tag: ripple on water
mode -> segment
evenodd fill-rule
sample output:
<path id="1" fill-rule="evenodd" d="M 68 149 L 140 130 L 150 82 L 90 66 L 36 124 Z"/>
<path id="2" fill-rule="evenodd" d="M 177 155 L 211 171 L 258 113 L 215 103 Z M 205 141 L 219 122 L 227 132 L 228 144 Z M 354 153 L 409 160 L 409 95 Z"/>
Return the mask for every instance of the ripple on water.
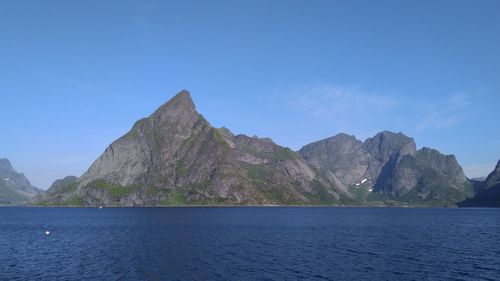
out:
<path id="1" fill-rule="evenodd" d="M 443 209 L 299 208 L 176 208 L 154 209 L 74 209 L 0 208 L 0 280 L 246 280 L 377 280 L 464 279 L 499 280 L 500 242 L 497 235 L 500 231 L 499 210 L 463 209 L 449 210 Z M 51 235 L 42 235 L 48 228 Z"/>

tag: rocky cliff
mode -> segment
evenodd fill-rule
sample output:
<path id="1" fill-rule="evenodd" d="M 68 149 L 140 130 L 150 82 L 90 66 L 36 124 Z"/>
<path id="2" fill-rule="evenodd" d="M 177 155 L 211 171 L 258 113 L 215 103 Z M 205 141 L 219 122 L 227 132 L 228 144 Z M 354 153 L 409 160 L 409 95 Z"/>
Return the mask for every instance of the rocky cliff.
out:
<path id="1" fill-rule="evenodd" d="M 462 169 L 453 155 L 443 155 L 436 150 L 425 147 L 417 151 L 414 140 L 401 133 L 396 133 L 384 131 L 362 142 L 351 136 L 340 134 L 333 137 L 304 146 L 299 153 L 307 162 L 321 171 L 335 175 L 350 192 L 360 195 L 357 199 L 364 200 L 395 200 L 418 204 L 427 201 L 432 201 L 436 204 L 452 204 L 472 195 L 472 191 Z"/>
<path id="2" fill-rule="evenodd" d="M 31 184 L 24 174 L 17 172 L 12 166 L 9 160 L 1 157 L 0 162 L 0 205 L 7 205 L 18 204 L 23 202 L 39 194 L 43 193 L 43 190 L 37 188 L 31 185 Z"/>

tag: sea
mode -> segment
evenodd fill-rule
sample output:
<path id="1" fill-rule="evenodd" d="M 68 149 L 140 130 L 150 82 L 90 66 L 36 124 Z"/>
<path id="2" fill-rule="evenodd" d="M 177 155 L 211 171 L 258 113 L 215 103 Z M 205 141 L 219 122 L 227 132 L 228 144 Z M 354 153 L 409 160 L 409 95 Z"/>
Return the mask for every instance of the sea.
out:
<path id="1" fill-rule="evenodd" d="M 347 208 L 325 207 L 183 207 L 161 208 L 50 208 L 1 207 L 0 212 L 0 280 L 268 280 L 500 280 L 500 209 L 412 208 Z"/>

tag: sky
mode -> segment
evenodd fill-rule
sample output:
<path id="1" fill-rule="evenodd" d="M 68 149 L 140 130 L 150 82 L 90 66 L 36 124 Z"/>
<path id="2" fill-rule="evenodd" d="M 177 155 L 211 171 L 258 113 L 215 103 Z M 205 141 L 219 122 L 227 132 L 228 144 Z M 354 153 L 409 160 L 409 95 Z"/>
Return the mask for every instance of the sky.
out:
<path id="1" fill-rule="evenodd" d="M 493 169 L 500 156 L 500 1 L 446 1 L 333 1 L 254 0 L 250 1 L 21 1 L 0 1 L 0 157 L 9 158 L 17 170 L 25 173 L 34 185 L 46 189 L 55 179 L 70 175 L 80 176 L 111 142 L 127 132 L 136 120 L 147 116 L 182 89 L 190 91 L 199 112 L 215 127 L 228 127 L 232 132 L 271 138 L 277 143 L 296 150 L 308 143 L 344 132 L 363 140 L 383 130 L 402 132 L 414 138 L 418 147 L 433 147 L 446 154 L 454 154 L 468 177 L 486 176 Z"/>

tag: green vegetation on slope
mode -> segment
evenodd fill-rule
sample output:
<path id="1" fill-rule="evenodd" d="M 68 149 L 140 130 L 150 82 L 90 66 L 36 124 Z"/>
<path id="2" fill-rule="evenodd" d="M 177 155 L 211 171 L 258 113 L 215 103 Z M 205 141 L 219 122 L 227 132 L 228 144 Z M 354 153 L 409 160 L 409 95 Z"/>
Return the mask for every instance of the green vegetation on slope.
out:
<path id="1" fill-rule="evenodd" d="M 110 183 L 107 182 L 103 180 L 96 180 L 91 183 L 90 186 L 95 187 L 93 188 L 101 189 L 106 191 L 111 195 L 115 197 L 121 197 L 137 191 L 142 187 L 138 185 L 123 186 Z"/>
<path id="2" fill-rule="evenodd" d="M 168 205 L 166 206 L 173 205 L 185 205 L 186 203 L 186 199 L 182 191 L 178 190 L 179 189 L 174 189 L 169 195 L 169 197 L 162 202 L 161 205 Z"/>

